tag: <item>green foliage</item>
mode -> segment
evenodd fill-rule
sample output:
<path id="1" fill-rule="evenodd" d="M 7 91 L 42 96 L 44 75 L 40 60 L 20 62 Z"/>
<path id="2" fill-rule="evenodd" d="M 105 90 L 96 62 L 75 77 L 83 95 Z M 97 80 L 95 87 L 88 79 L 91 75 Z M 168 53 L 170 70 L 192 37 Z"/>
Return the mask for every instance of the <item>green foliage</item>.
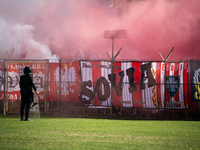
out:
<path id="1" fill-rule="evenodd" d="M 27 122 L 25 121 L 20 121 L 20 118 L 16 116 L 4 116 L 0 115 L 0 149 L 48 149 L 84 149 L 88 150 L 91 149 L 141 149 L 162 149 L 166 150 L 171 149 L 200 149 L 200 122 L 190 121 L 151 121 L 119 120 L 97 119 L 69 118 L 55 118 L 43 117 L 39 120 L 35 120 Z"/>

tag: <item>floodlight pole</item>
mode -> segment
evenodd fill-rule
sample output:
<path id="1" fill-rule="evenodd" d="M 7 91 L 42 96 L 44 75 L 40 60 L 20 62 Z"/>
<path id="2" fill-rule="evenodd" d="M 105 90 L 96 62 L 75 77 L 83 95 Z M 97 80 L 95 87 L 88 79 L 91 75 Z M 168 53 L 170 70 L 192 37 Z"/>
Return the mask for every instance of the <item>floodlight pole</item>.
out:
<path id="1" fill-rule="evenodd" d="M 166 67 L 167 61 L 171 54 L 174 48 L 173 46 L 172 48 L 165 60 L 164 59 L 160 52 L 159 53 L 165 64 L 165 68 L 164 79 L 164 120 L 166 120 Z"/>
<path id="2" fill-rule="evenodd" d="M 119 50 L 115 56 L 114 55 L 114 38 L 118 38 L 122 37 L 120 38 L 125 38 L 127 37 L 126 32 L 125 30 L 112 30 L 109 32 L 113 32 L 114 34 L 108 35 L 105 36 L 104 34 L 104 36 L 107 38 L 111 38 L 112 40 L 112 56 L 111 58 L 107 52 L 106 52 L 111 62 L 111 98 L 110 111 L 110 115 L 112 119 L 113 116 L 113 74 L 114 60 L 116 59 L 123 47 Z M 118 33 L 120 32 L 124 33 L 120 36 Z M 117 34 L 116 35 L 115 32 L 117 33 Z"/>
<path id="3" fill-rule="evenodd" d="M 113 111 L 113 73 L 114 59 L 113 61 L 114 55 L 113 57 L 114 53 L 114 37 L 112 37 L 112 53 L 111 66 L 111 110 L 110 108 L 111 117 L 112 119 Z"/>
<path id="4" fill-rule="evenodd" d="M 113 111 L 113 71 L 114 61 L 117 56 L 123 47 L 119 50 L 117 54 L 114 56 L 114 37 L 112 37 L 112 58 L 110 59 L 111 61 L 111 102 L 110 111 L 111 117 L 112 119 Z M 107 52 L 108 57 L 110 58 L 109 54 Z"/>

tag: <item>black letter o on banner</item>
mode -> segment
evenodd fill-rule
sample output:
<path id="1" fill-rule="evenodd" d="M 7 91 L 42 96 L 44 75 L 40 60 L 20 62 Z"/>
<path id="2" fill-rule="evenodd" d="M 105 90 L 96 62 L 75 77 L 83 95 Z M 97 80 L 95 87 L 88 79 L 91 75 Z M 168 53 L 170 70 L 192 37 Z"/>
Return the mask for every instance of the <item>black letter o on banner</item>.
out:
<path id="1" fill-rule="evenodd" d="M 95 89 L 94 91 L 97 92 L 97 96 L 98 100 L 103 101 L 105 101 L 109 98 L 110 94 L 110 88 L 109 83 L 106 79 L 105 77 L 101 77 L 97 79 Z M 102 90 L 100 88 L 101 82 L 103 84 L 104 88 L 104 93 L 106 94 L 102 95 Z"/>

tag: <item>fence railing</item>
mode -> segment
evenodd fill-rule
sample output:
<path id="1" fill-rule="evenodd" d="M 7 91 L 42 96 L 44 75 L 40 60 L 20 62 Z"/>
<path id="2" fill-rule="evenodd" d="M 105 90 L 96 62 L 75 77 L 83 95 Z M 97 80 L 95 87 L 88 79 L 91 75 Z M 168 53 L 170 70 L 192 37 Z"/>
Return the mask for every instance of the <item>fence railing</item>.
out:
<path id="1" fill-rule="evenodd" d="M 193 92 L 192 86 L 196 88 L 198 99 L 199 84 L 191 83 L 192 76 L 190 72 L 190 62 L 188 61 L 172 63 L 173 62 L 168 63 L 166 69 L 167 74 L 165 79 L 163 72 L 163 63 L 159 61 L 155 62 L 127 61 L 118 61 L 114 62 L 113 71 L 113 83 L 111 82 L 111 66 L 109 61 L 69 60 L 2 60 L 0 63 L 0 79 L 1 87 L 0 110 L 3 114 L 7 114 L 11 113 L 18 114 L 20 107 L 20 90 L 18 85 L 20 73 L 26 65 L 30 66 L 34 77 L 34 81 L 40 93 L 38 97 L 40 104 L 40 111 L 42 114 L 73 117 L 73 116 L 94 117 L 102 117 L 140 119 L 199 119 L 200 115 L 200 102 L 192 100 Z M 113 85 L 113 89 L 111 89 L 111 83 Z M 164 79 L 167 82 L 164 84 Z"/>

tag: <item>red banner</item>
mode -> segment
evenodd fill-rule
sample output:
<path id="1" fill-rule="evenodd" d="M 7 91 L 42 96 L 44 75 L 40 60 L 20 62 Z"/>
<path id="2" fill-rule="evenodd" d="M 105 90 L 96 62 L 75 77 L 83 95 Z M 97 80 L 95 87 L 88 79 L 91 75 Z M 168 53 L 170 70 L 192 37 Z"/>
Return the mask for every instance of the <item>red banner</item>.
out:
<path id="1" fill-rule="evenodd" d="M 61 93 L 61 101 L 78 101 L 78 94 L 79 88 L 78 90 L 79 80 L 79 62 L 77 61 L 73 61 L 75 62 L 65 62 L 61 64 L 61 68 L 59 68 L 59 63 L 50 63 L 49 66 L 49 101 L 59 101 L 59 96 Z M 61 92 L 60 90 L 61 88 Z"/>
<path id="2" fill-rule="evenodd" d="M 19 85 L 20 75 L 24 74 L 23 73 L 23 69 L 25 66 L 29 66 L 31 69 L 33 75 L 33 79 L 36 87 L 39 92 L 39 101 L 43 101 L 46 100 L 45 88 L 44 84 L 46 80 L 46 63 L 44 62 L 7 62 L 6 65 L 6 71 L 7 69 L 6 76 L 6 100 L 13 100 L 11 101 L 21 100 L 20 95 L 20 89 Z M 2 100 L 3 98 L 3 93 L 2 95 Z"/>

